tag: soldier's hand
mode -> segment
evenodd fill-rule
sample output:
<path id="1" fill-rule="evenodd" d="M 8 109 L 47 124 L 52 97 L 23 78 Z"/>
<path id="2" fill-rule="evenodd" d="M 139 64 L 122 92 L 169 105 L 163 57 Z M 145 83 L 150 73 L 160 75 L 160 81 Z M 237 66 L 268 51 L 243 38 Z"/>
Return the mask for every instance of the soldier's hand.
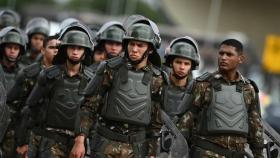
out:
<path id="1" fill-rule="evenodd" d="M 17 147 L 16 150 L 17 151 L 19 155 L 21 155 L 22 158 L 28 158 L 27 155 L 28 149 L 28 145 L 22 145 L 24 146 Z"/>
<path id="2" fill-rule="evenodd" d="M 83 136 L 77 136 L 75 139 L 75 143 L 72 149 L 70 154 L 70 158 L 84 158 L 85 152 L 85 148 L 84 143 L 85 137 Z"/>

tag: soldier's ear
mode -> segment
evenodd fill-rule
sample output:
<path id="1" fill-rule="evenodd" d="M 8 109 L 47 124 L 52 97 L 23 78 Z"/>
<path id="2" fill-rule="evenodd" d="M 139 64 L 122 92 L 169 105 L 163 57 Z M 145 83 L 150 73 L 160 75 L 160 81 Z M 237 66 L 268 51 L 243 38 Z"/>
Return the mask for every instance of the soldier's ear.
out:
<path id="1" fill-rule="evenodd" d="M 239 64 L 242 64 L 244 62 L 245 58 L 244 54 L 240 54 L 239 57 Z"/>

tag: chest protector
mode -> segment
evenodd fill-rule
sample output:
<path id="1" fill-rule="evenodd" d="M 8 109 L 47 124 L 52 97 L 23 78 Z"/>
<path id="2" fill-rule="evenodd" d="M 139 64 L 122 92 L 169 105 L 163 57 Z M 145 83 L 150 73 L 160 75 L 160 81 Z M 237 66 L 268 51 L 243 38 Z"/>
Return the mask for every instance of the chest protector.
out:
<path id="1" fill-rule="evenodd" d="M 174 122 L 177 122 L 180 116 L 189 108 L 191 104 L 193 99 L 193 94 L 192 96 L 191 92 L 193 85 L 193 81 L 189 81 L 188 85 L 185 90 L 184 90 L 172 85 L 171 84 L 165 87 L 164 96 L 164 100 L 163 109 L 169 116 Z"/>
<path id="2" fill-rule="evenodd" d="M 200 131 L 203 130 L 210 134 L 235 134 L 248 135 L 248 115 L 242 89 L 240 85 L 226 85 L 220 84 L 217 89 L 215 85 L 212 91 L 212 100 L 207 110 L 203 111 L 204 119 L 201 120 L 204 121 L 199 124 L 205 127 L 200 128 Z"/>
<path id="3" fill-rule="evenodd" d="M 14 85 L 15 85 L 16 76 L 16 72 L 9 73 L 5 72 L 4 75 L 5 75 L 5 79 L 7 92 L 9 92 Z"/>
<path id="4" fill-rule="evenodd" d="M 104 106 L 101 113 L 103 117 L 110 120 L 139 125 L 149 125 L 151 118 L 151 89 L 152 72 L 150 71 L 145 72 L 139 71 L 128 70 L 124 63 L 114 74 L 113 85 L 107 94 L 105 101 L 105 105 Z"/>
<path id="5" fill-rule="evenodd" d="M 77 121 L 79 121 L 78 115 L 79 109 L 81 104 L 84 99 L 84 95 L 80 94 L 80 90 L 84 88 L 82 81 L 83 82 L 87 82 L 82 79 L 74 78 L 70 78 L 66 76 L 61 75 L 61 77 L 55 82 L 52 90 L 51 91 L 51 95 L 47 110 L 46 127 L 50 127 L 54 128 L 63 129 L 74 130 L 76 126 Z"/>

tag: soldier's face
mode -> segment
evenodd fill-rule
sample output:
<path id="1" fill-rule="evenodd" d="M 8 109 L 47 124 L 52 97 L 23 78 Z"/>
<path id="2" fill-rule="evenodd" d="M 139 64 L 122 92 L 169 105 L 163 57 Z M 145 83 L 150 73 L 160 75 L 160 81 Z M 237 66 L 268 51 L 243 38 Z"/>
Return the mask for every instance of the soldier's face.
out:
<path id="1" fill-rule="evenodd" d="M 180 77 L 183 77 L 188 76 L 186 75 L 190 72 L 191 68 L 191 64 L 192 64 L 191 60 L 190 60 L 186 58 L 183 58 L 178 57 L 174 58 L 172 65 L 174 73 Z"/>
<path id="2" fill-rule="evenodd" d="M 149 44 L 146 42 L 131 40 L 130 40 L 127 47 L 128 53 L 130 60 L 135 61 L 136 61 L 140 60 L 145 53 L 148 49 L 149 48 Z"/>
<path id="3" fill-rule="evenodd" d="M 95 51 L 94 52 L 94 62 L 100 62 L 106 60 L 107 56 L 106 58 L 106 52 L 105 51 L 97 50 Z"/>
<path id="4" fill-rule="evenodd" d="M 109 52 L 111 56 L 115 57 L 119 55 L 122 51 L 122 43 L 111 41 L 106 41 L 104 47 L 105 45 L 105 49 L 108 54 Z"/>
<path id="5" fill-rule="evenodd" d="M 218 62 L 219 70 L 222 71 L 226 72 L 234 70 L 238 67 L 238 65 L 242 63 L 244 59 L 244 55 L 237 52 L 235 47 L 227 45 L 221 45 L 218 54 Z"/>
<path id="6" fill-rule="evenodd" d="M 4 49 L 6 58 L 10 61 L 16 61 L 19 55 L 20 51 L 20 46 L 17 44 L 9 43 L 5 45 Z"/>
<path id="7" fill-rule="evenodd" d="M 41 34 L 33 34 L 31 37 L 31 45 L 32 49 L 34 49 L 36 51 L 41 51 L 43 47 L 43 42 L 45 38 L 45 36 Z"/>
<path id="8" fill-rule="evenodd" d="M 47 47 L 43 48 L 42 53 L 43 54 L 45 59 L 46 59 L 48 63 L 51 63 L 54 57 L 57 53 L 58 52 L 58 48 L 57 46 L 59 43 L 59 41 L 55 39 L 51 39 L 53 40 L 48 41 L 46 46 Z"/>
<path id="9" fill-rule="evenodd" d="M 80 46 L 68 46 L 67 49 L 67 54 L 69 59 L 76 62 L 79 61 L 81 61 L 81 59 L 84 54 L 85 48 Z"/>

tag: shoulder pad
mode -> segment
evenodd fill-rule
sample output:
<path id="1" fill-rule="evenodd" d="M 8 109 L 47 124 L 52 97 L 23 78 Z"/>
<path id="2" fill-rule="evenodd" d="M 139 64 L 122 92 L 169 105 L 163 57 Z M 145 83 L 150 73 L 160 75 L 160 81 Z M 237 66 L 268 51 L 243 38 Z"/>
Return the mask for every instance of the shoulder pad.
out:
<path id="1" fill-rule="evenodd" d="M 96 75 L 100 75 L 104 73 L 107 63 L 106 61 L 102 61 L 98 66 L 96 70 Z"/>
<path id="2" fill-rule="evenodd" d="M 92 79 L 94 76 L 94 74 L 91 68 L 87 66 L 85 66 L 84 69 L 84 74 L 88 80 Z"/>
<path id="3" fill-rule="evenodd" d="M 163 79 L 168 86 L 170 84 L 169 77 L 167 73 L 168 72 L 162 71 L 161 72 Z"/>
<path id="4" fill-rule="evenodd" d="M 27 77 L 32 77 L 36 76 L 40 73 L 41 69 L 41 67 L 39 63 L 34 63 L 30 65 L 25 68 L 23 69 L 25 70 L 23 70 Z"/>
<path id="5" fill-rule="evenodd" d="M 123 61 L 123 57 L 119 56 L 117 57 L 115 57 L 106 61 L 108 66 L 108 67 L 113 68 L 118 67 Z"/>
<path id="6" fill-rule="evenodd" d="M 197 81 L 203 81 L 207 80 L 211 77 L 211 73 L 207 72 L 205 72 L 205 73 L 195 79 Z"/>
<path id="7" fill-rule="evenodd" d="M 151 66 L 151 71 L 152 71 L 154 75 L 158 76 L 162 74 L 163 71 L 162 71 L 158 68 L 154 66 Z"/>
<path id="8" fill-rule="evenodd" d="M 256 93 L 259 93 L 259 90 L 256 83 L 252 80 L 250 79 L 248 79 L 249 82 L 253 87 Z"/>
<path id="9" fill-rule="evenodd" d="M 55 65 L 53 66 L 52 66 L 46 69 L 46 77 L 50 79 L 52 79 L 60 75 L 60 71 L 61 71 L 59 67 L 60 66 Z"/>

